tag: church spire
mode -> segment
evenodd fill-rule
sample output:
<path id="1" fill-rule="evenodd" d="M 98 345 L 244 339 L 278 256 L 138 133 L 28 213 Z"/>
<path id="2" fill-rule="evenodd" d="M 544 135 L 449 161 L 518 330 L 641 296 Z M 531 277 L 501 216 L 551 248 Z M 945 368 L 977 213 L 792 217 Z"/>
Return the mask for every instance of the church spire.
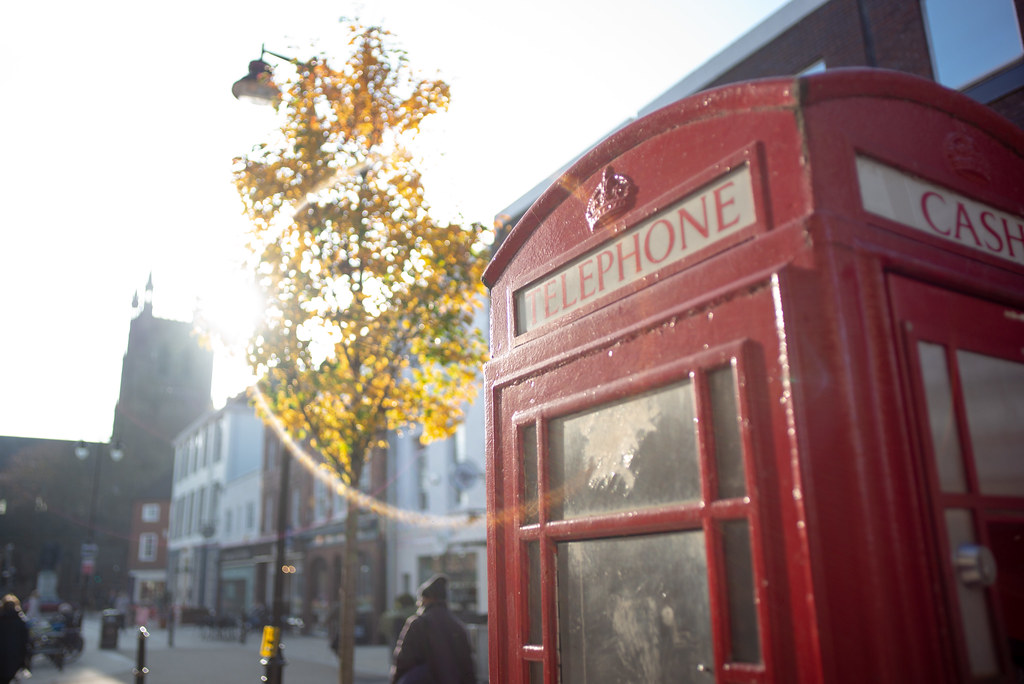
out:
<path id="1" fill-rule="evenodd" d="M 143 313 L 152 315 L 153 282 L 152 272 L 150 272 L 145 289 L 145 293 Z"/>

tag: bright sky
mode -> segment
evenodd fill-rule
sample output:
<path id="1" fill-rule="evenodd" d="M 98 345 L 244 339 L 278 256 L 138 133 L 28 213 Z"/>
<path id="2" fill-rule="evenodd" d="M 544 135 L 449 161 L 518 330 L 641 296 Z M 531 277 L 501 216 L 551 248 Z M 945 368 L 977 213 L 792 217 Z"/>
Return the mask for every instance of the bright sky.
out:
<path id="1" fill-rule="evenodd" d="M 427 193 L 440 218 L 491 222 L 495 215 L 780 6 L 785 0 L 632 0 L 524 0 L 497 3 L 486 0 L 334 0 L 281 0 L 142 2 L 135 0 L 7 2 L 0 21 L 0 278 L 0 435 L 103 441 L 109 439 L 129 329 L 132 296 L 153 273 L 155 315 L 189 321 L 197 304 L 211 317 L 244 332 L 252 308 L 239 267 L 246 228 L 230 175 L 231 160 L 265 137 L 275 123 L 271 110 L 235 101 L 229 90 L 261 48 L 302 59 L 342 46 L 338 17 L 356 17 L 395 32 L 418 72 L 446 79 L 452 86 L 452 108 L 429 128 L 430 142 L 445 152 L 425 160 Z M 214 378 L 214 404 L 246 387 L 241 361 L 218 350 Z"/>

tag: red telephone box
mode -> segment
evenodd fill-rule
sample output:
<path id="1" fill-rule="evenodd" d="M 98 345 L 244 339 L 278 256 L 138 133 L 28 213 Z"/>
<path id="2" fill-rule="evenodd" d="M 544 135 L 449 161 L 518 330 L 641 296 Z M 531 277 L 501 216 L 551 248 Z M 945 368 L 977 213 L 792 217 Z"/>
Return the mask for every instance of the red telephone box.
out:
<path id="1" fill-rule="evenodd" d="M 634 123 L 598 145 L 557 181 L 513 229 L 484 274 L 492 295 L 492 360 L 486 368 L 489 512 L 489 652 L 491 682 L 913 682 L 1018 681 L 1024 623 L 1024 133 L 986 108 L 932 83 L 889 71 L 843 70 L 805 78 L 748 82 L 693 96 Z"/>

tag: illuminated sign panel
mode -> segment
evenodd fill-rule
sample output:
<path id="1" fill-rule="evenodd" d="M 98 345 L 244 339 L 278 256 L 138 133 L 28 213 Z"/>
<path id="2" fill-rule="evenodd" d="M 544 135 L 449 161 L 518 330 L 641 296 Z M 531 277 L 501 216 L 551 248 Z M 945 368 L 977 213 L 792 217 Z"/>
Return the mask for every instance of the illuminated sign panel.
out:
<path id="1" fill-rule="evenodd" d="M 944 240 L 1024 266 L 1024 219 L 997 209 L 868 158 L 858 157 L 856 161 L 862 204 L 866 211 Z"/>
<path id="2" fill-rule="evenodd" d="M 757 222 L 750 166 L 745 163 L 608 242 L 515 293 L 517 329 L 518 335 L 558 320 L 574 311 L 617 292 L 668 266 L 689 258 Z"/>

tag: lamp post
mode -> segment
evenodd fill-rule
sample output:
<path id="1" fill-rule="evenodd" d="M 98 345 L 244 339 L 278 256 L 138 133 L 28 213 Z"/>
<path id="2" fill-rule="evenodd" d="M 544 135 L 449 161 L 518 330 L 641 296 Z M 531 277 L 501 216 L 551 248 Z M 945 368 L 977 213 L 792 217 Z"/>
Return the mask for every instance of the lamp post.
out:
<path id="1" fill-rule="evenodd" d="M 89 580 L 93 574 L 98 549 L 95 540 L 96 517 L 101 466 L 103 459 L 99 450 L 94 457 L 93 478 L 86 540 L 81 546 L 81 583 L 80 602 L 84 611 L 87 599 Z M 123 458 L 124 453 L 119 441 L 107 446 L 111 460 L 116 463 Z M 74 452 L 76 457 L 82 461 L 86 460 L 91 452 L 87 444 L 83 441 L 79 441 Z"/>
<path id="2" fill-rule="evenodd" d="M 291 455 L 282 443 L 280 453 L 281 457 L 277 515 L 277 536 L 272 590 L 273 594 L 271 625 L 264 630 L 261 664 L 266 668 L 262 680 L 270 684 L 281 684 L 285 661 L 282 650 L 280 637 L 282 632 L 284 598 L 283 594 L 288 503 L 289 476 Z"/>
<path id="3" fill-rule="evenodd" d="M 283 667 L 285 663 L 280 640 L 284 618 L 283 614 L 285 574 L 285 554 L 288 505 L 289 472 L 291 455 L 282 444 L 277 519 L 277 540 L 275 564 L 273 575 L 273 602 L 270 625 L 265 628 L 261 650 L 261 662 L 266 668 L 263 681 L 273 684 L 281 684 Z M 249 74 L 232 84 L 232 93 L 237 99 L 261 105 L 277 105 L 282 95 L 273 80 L 273 69 L 262 59 L 266 54 L 300 67 L 302 62 L 271 51 L 262 46 L 260 58 L 249 63 Z M 341 179 L 360 177 L 365 184 L 366 175 L 375 164 L 375 159 L 362 159 L 349 166 L 343 165 L 317 188 L 315 193 Z M 298 212 L 309 200 L 305 199 L 294 207 Z"/>
<path id="4" fill-rule="evenodd" d="M 283 621 L 284 583 L 288 503 L 289 476 L 291 456 L 282 443 L 277 513 L 275 563 L 273 574 L 271 624 L 264 628 L 263 641 L 261 648 L 261 663 L 266 668 L 261 680 L 270 684 L 283 684 L 283 668 L 286 663 L 281 646 L 281 637 Z M 234 83 L 231 90 L 236 99 L 262 105 L 275 105 L 280 97 L 280 92 L 273 80 L 273 68 L 263 60 L 264 55 L 269 55 L 293 64 L 300 64 L 297 60 L 275 53 L 262 46 L 260 58 L 249 63 L 249 74 Z"/>

